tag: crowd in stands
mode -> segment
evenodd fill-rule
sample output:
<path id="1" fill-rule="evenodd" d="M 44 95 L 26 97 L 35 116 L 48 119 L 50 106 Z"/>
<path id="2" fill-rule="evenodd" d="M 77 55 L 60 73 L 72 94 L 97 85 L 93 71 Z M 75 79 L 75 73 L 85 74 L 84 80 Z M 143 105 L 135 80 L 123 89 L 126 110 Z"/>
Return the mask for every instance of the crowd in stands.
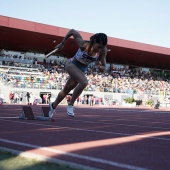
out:
<path id="1" fill-rule="evenodd" d="M 138 93 L 142 93 L 159 94 L 159 90 L 165 90 L 169 95 L 170 91 L 170 80 L 165 76 L 159 76 L 158 74 L 147 72 L 142 71 L 142 72 L 137 71 L 128 69 L 129 70 L 121 69 L 109 68 L 107 72 L 103 73 L 99 73 L 99 69 L 98 71 L 92 64 L 88 69 L 86 73 L 89 83 L 85 90 L 88 91 L 106 92 L 121 93 L 128 93 L 133 94 Z M 1 81 L 6 85 L 13 86 L 11 87 L 33 88 L 52 89 L 56 89 L 61 90 L 64 86 L 69 75 L 64 71 L 65 61 L 62 62 L 50 61 L 50 63 L 46 63 L 45 60 L 42 64 L 37 67 L 38 71 L 42 75 L 37 75 L 32 71 L 28 75 L 20 73 L 20 74 L 11 73 L 8 71 L 4 72 L 4 68 L 1 68 L 0 73 Z"/>
<path id="2" fill-rule="evenodd" d="M 18 55 L 6 54 L 8 55 L 2 54 L 0 57 L 0 63 L 3 65 L 9 66 L 24 67 L 32 67 L 36 66 L 37 62 L 37 58 L 35 56 L 34 58 L 28 57 L 23 57 L 22 55 Z"/>

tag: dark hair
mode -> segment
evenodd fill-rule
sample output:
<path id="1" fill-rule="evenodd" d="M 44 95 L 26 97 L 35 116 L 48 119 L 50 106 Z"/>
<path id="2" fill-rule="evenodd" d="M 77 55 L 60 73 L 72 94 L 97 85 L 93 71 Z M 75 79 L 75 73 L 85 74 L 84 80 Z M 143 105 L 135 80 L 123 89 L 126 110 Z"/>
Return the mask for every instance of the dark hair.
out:
<path id="1" fill-rule="evenodd" d="M 99 44 L 103 44 L 104 46 L 107 45 L 107 35 L 103 33 L 96 33 L 98 34 L 94 34 L 94 35 L 90 37 L 90 42 L 92 46 L 94 42 L 95 39 L 95 42 Z"/>

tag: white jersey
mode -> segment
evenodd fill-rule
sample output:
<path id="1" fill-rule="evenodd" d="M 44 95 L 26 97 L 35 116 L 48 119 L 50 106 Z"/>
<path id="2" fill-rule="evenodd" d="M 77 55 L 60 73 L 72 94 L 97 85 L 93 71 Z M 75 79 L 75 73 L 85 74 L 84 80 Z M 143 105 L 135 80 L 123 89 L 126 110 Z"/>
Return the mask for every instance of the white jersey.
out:
<path id="1" fill-rule="evenodd" d="M 92 57 L 93 56 L 89 56 L 85 50 L 83 51 L 81 51 L 80 47 L 77 52 L 73 58 L 74 58 L 80 62 L 81 63 L 87 65 L 92 62 L 97 61 L 99 57 L 99 53 L 96 53 L 96 55 Z"/>

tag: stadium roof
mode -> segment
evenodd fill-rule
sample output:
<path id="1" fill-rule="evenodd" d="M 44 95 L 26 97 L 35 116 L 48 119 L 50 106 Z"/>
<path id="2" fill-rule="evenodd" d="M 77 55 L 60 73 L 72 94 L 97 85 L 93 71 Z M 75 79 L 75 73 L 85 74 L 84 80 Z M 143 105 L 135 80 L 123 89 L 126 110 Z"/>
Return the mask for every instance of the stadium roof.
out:
<path id="1" fill-rule="evenodd" d="M 56 45 L 61 42 L 63 38 L 69 30 L 69 29 L 39 23 L 18 19 L 4 16 L 0 16 L 0 49 L 10 50 L 15 51 L 27 52 L 48 53 L 53 50 Z M 112 63 L 118 64 L 138 66 L 152 68 L 162 69 L 166 70 L 170 70 L 170 48 L 161 47 L 142 43 L 125 40 L 120 39 L 111 37 L 108 37 L 108 46 L 107 46 L 109 50 L 107 56 L 107 62 Z M 74 40 L 75 39 L 70 38 L 63 49 L 59 54 L 63 55 L 69 58 L 73 56 L 76 52 L 78 47 Z M 88 40 L 92 33 L 90 33 L 79 31 L 83 38 Z"/>

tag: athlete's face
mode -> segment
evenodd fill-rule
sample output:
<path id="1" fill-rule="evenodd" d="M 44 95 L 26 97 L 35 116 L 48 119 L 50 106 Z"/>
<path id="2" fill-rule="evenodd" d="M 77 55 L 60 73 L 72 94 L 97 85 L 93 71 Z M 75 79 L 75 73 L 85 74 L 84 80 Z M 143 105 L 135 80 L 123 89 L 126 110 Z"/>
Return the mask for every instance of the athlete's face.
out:
<path id="1" fill-rule="evenodd" d="M 101 49 L 102 51 L 105 46 L 103 44 L 95 43 L 93 45 L 93 52 L 95 52 L 96 53 L 101 51 Z"/>

